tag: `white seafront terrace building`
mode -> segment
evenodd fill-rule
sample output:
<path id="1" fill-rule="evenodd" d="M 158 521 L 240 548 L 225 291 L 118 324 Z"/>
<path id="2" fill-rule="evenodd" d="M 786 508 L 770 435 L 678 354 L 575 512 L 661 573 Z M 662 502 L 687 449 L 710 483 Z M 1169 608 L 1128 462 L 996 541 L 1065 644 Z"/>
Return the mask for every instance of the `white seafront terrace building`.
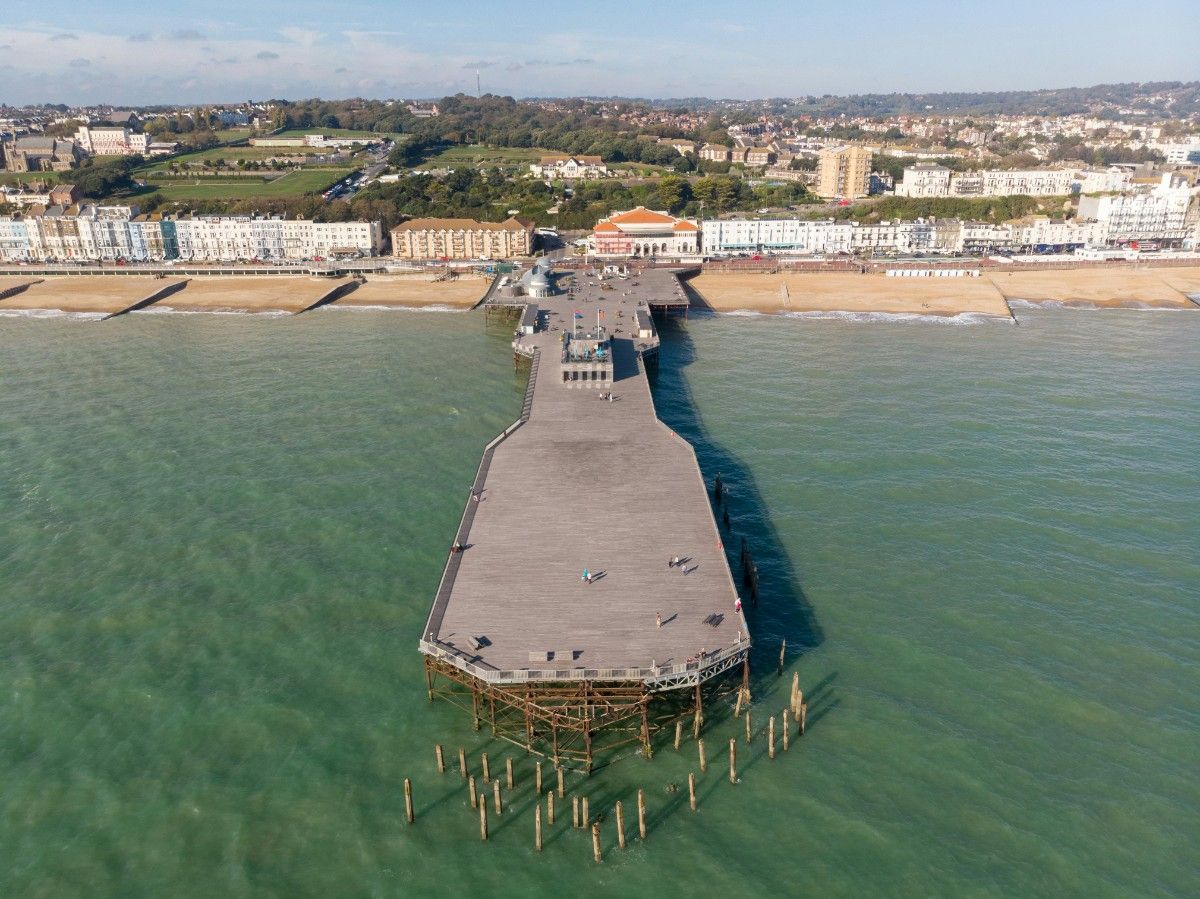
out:
<path id="1" fill-rule="evenodd" d="M 310 220 L 247 216 L 180 216 L 138 215 L 136 207 L 83 205 L 69 207 L 53 206 L 33 214 L 0 217 L 0 262 L 64 260 L 93 261 L 125 260 L 144 262 L 176 260 L 202 262 L 269 261 L 301 260 L 340 255 L 377 256 L 383 247 L 381 222 L 315 222 Z"/>
<path id="2" fill-rule="evenodd" d="M 1101 243 L 1111 246 L 1123 246 L 1143 241 L 1160 241 L 1173 245 L 1194 239 L 1195 223 L 1189 216 L 1189 210 L 1200 188 L 1190 188 L 1184 183 L 1176 183 L 1171 173 L 1163 174 L 1161 184 L 1146 192 L 1122 195 L 1109 195 L 1081 198 L 1077 216 L 1082 220 L 1092 220 L 1100 227 Z"/>
<path id="3" fill-rule="evenodd" d="M 702 248 L 706 254 L 747 252 L 789 255 L 807 255 L 844 252 L 850 252 L 853 246 L 852 224 L 844 222 L 800 220 L 794 219 L 748 219 L 744 220 L 709 220 L 702 223 Z"/>

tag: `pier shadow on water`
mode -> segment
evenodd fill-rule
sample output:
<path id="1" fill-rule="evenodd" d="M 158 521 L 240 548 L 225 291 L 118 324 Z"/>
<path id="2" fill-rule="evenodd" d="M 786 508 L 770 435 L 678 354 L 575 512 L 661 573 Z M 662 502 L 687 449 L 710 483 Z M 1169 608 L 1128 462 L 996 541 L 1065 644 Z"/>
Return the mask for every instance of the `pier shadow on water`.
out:
<path id="1" fill-rule="evenodd" d="M 785 665 L 794 664 L 797 656 L 820 645 L 825 636 L 801 585 L 794 564 L 782 544 L 754 476 L 747 465 L 710 435 L 690 392 L 684 370 L 697 359 L 694 343 L 684 322 L 660 319 L 657 324 L 662 342 L 658 364 L 650 363 L 648 372 L 658 415 L 665 423 L 689 441 L 695 449 L 711 501 L 714 500 L 713 486 L 719 474 L 726 491 L 723 503 L 713 507 L 734 580 L 738 587 L 754 643 L 751 658 L 752 693 L 756 684 L 776 677 L 781 639 L 787 641 Z M 759 572 L 759 596 L 756 604 L 743 584 L 740 554 L 742 537 L 746 539 Z M 730 526 L 722 524 L 726 506 L 729 510 Z"/>

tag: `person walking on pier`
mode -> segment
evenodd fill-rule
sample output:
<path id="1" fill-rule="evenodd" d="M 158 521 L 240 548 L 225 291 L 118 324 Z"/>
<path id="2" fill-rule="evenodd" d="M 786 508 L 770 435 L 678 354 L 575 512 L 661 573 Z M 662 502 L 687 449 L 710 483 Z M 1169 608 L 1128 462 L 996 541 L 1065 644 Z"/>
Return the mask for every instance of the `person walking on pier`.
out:
<path id="1" fill-rule="evenodd" d="M 584 568 L 581 579 L 584 582 L 590 585 L 592 581 L 592 576 L 588 568 Z"/>

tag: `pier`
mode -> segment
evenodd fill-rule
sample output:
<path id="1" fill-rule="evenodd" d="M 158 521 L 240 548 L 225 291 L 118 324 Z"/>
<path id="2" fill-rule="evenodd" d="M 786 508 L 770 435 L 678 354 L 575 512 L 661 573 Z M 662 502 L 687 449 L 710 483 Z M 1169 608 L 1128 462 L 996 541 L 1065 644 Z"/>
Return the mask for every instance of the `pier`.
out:
<path id="1" fill-rule="evenodd" d="M 492 295 L 486 308 L 512 310 L 514 358 L 530 360 L 530 377 L 521 417 L 486 447 L 473 485 L 464 491 L 465 508 L 419 647 L 424 656 L 429 697 L 442 696 L 470 710 L 477 729 L 486 721 L 495 735 L 560 762 L 591 768 L 597 750 L 635 743 L 649 756 L 653 732 L 686 716 L 701 720 L 702 684 L 728 671 L 747 675 L 750 638 L 706 487 L 692 447 L 656 415 L 645 367 L 656 359 L 660 341 L 653 315 L 684 315 L 688 301 L 676 274 L 663 270 L 605 275 L 594 268 L 554 276 L 545 263 L 525 277 L 525 296 Z"/>

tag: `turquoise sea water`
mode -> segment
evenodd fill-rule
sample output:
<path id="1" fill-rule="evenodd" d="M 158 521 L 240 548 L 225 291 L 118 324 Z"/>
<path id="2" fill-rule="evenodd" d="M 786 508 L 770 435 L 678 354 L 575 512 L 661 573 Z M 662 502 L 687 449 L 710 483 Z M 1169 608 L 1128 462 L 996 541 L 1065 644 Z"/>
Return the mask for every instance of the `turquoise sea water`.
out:
<path id="1" fill-rule="evenodd" d="M 523 388 L 502 327 L 488 333 L 478 315 L 328 311 L 293 317 L 133 315 L 107 322 L 0 319 L 0 894 L 7 896 L 479 895 L 1182 896 L 1200 892 L 1195 846 L 1200 843 L 1200 550 L 1200 314 L 1025 310 L 1020 325 L 712 317 L 668 327 L 655 392 L 664 419 L 696 443 L 705 472 L 729 483 L 733 531 L 748 535 L 762 571 L 763 601 L 749 611 L 756 641 L 755 729 L 785 706 L 791 671 L 798 670 L 810 704 L 809 734 L 771 762 L 761 736 L 739 747 L 740 785 L 728 784 L 724 745 L 742 726 L 714 712 L 698 813 L 668 787 L 696 768 L 694 743 L 623 760 L 567 785 L 606 815 L 604 865 L 562 809 L 541 855 L 532 852 L 531 763 L 517 755 L 518 787 L 485 846 L 457 773 L 435 774 L 432 743 L 506 755 L 456 709 L 426 703 L 416 641 L 483 444 L 517 415 Z M 638 786 L 650 800 L 649 840 L 616 850 L 611 803 L 623 799 L 630 820 Z M 418 822 L 404 823 L 401 781 L 413 778 Z M 790 646 L 787 677 L 772 670 L 782 637 Z"/>

